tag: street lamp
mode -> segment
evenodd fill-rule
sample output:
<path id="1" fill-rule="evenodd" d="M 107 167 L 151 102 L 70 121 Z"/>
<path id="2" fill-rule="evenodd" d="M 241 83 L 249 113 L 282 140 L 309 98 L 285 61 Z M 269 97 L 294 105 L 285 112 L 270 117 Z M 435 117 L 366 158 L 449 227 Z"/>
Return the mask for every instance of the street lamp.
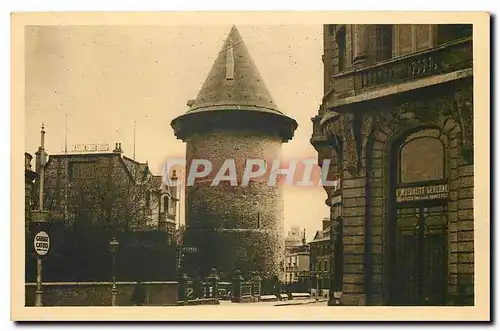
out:
<path id="1" fill-rule="evenodd" d="M 47 230 L 49 212 L 44 209 L 44 179 L 46 159 L 45 144 L 45 132 L 44 125 L 42 122 L 41 133 L 41 143 L 37 153 L 39 170 L 39 201 L 38 210 L 31 210 L 31 221 L 36 230 L 33 244 L 37 257 L 37 277 L 35 297 L 35 306 L 43 306 L 42 272 L 42 259 L 48 252 L 50 245 L 50 236 L 43 230 Z"/>
<path id="2" fill-rule="evenodd" d="M 343 246 L 342 237 L 343 233 L 342 218 L 342 201 L 341 192 L 337 190 L 337 195 L 331 198 L 331 213 L 330 217 L 331 221 L 330 228 L 330 243 L 331 247 L 330 252 L 330 293 L 328 303 L 329 306 L 337 305 L 338 296 L 338 292 L 341 292 L 342 288 L 343 252 Z"/>
<path id="3" fill-rule="evenodd" d="M 116 286 L 116 253 L 118 249 L 119 245 L 119 241 L 115 238 L 113 238 L 109 243 L 109 248 L 112 254 L 113 260 L 113 281 L 111 293 L 112 295 L 112 301 L 111 306 L 116 306 L 117 287 Z"/>
<path id="4" fill-rule="evenodd" d="M 316 296 L 315 300 L 318 301 L 319 301 L 319 292 L 320 276 L 321 278 L 320 273 L 320 272 L 319 269 L 316 273 Z"/>

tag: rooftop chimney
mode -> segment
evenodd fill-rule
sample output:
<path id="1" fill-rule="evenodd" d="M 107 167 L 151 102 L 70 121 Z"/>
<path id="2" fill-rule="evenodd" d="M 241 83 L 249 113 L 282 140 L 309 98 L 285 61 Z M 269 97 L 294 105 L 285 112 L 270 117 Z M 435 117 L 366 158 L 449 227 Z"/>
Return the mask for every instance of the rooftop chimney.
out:
<path id="1" fill-rule="evenodd" d="M 115 153 L 123 153 L 123 151 L 121 147 L 121 143 L 116 143 L 115 145 L 115 149 L 112 151 Z"/>

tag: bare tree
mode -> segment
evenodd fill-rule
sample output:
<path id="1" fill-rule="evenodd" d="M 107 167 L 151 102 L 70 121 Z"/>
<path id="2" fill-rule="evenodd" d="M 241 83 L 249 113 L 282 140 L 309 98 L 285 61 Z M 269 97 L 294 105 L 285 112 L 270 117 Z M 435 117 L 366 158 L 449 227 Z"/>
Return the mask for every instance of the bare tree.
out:
<path id="1" fill-rule="evenodd" d="M 130 162 L 126 167 L 110 167 L 109 172 L 102 168 L 95 172 L 93 179 L 75 180 L 71 183 L 72 189 L 71 206 L 75 213 L 77 219 L 84 220 L 98 226 L 126 231 L 144 227 L 151 218 L 153 209 L 158 209 L 159 197 L 159 188 L 155 187 L 155 183 L 147 165 L 134 162 Z"/>

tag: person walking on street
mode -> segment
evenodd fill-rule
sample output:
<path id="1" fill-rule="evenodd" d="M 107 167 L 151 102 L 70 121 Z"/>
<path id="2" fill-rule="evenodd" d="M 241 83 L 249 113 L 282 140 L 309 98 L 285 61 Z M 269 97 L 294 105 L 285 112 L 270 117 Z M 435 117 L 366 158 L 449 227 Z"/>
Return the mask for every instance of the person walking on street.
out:
<path id="1" fill-rule="evenodd" d="M 146 294 L 144 286 L 140 283 L 142 282 L 138 280 L 136 283 L 135 287 L 132 294 L 132 302 L 136 304 L 134 305 L 141 306 L 145 305 L 146 298 Z"/>

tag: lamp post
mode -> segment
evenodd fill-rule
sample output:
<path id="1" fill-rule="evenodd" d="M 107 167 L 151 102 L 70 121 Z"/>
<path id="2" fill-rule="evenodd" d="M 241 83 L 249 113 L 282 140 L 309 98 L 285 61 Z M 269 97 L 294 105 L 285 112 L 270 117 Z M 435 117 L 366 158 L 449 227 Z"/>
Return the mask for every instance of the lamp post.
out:
<path id="1" fill-rule="evenodd" d="M 119 245 L 118 239 L 114 238 L 109 242 L 109 248 L 112 254 L 113 262 L 113 278 L 111 294 L 112 295 L 111 300 L 112 298 L 111 306 L 116 306 L 117 289 L 116 284 L 116 253 L 118 249 Z"/>
<path id="2" fill-rule="evenodd" d="M 32 224 L 36 230 L 33 244 L 37 259 L 37 276 L 35 300 L 34 306 L 43 306 L 42 272 L 42 259 L 48 252 L 50 245 L 50 240 L 48 234 L 43 230 L 47 230 L 49 212 L 44 209 L 44 178 L 46 158 L 46 153 L 44 148 L 45 134 L 44 124 L 42 122 L 41 133 L 41 143 L 37 153 L 39 170 L 39 201 L 38 210 L 31 210 L 31 220 Z"/>
<path id="3" fill-rule="evenodd" d="M 330 252 L 330 293 L 328 302 L 328 306 L 332 306 L 337 305 L 339 298 L 337 294 L 341 291 L 342 287 L 343 254 L 342 249 L 343 244 L 342 241 L 343 230 L 342 223 L 342 201 L 341 192 L 337 191 L 337 195 L 331 198 L 331 213 L 330 217 L 331 221 L 330 230 L 330 243 L 331 247 Z"/>
<path id="4" fill-rule="evenodd" d="M 316 295 L 315 300 L 318 301 L 319 301 L 319 286 L 320 276 L 319 269 L 316 273 Z"/>

